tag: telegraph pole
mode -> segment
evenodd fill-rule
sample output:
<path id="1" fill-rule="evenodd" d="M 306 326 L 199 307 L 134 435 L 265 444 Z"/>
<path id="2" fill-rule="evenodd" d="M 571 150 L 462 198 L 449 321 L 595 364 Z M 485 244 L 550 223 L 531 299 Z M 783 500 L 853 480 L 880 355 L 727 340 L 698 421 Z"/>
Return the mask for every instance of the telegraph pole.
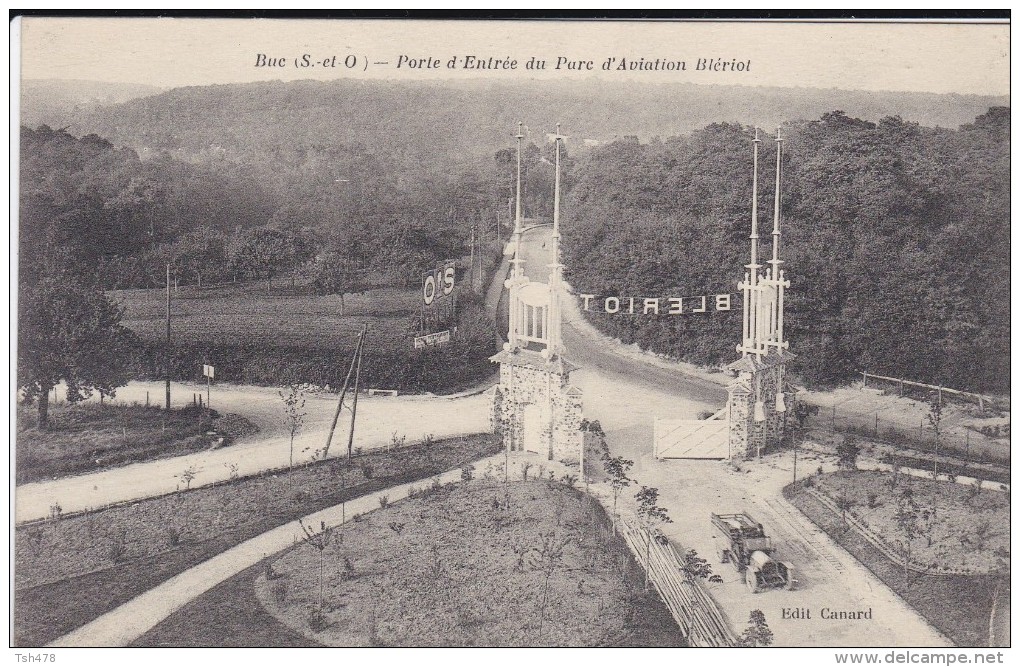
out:
<path id="1" fill-rule="evenodd" d="M 348 459 L 352 458 L 353 442 L 359 390 L 360 371 L 365 337 L 367 333 L 367 325 L 363 325 L 360 344 L 357 351 L 354 391 L 353 402 L 351 412 L 351 418 L 348 445 Z"/>
<path id="2" fill-rule="evenodd" d="M 472 219 L 471 237 L 470 242 L 470 266 L 471 284 L 472 290 L 474 290 L 477 282 L 475 272 L 475 223 Z"/>
<path id="3" fill-rule="evenodd" d="M 171 317 L 170 306 L 171 293 L 170 292 L 170 263 L 166 264 L 166 336 L 165 359 L 165 408 L 168 412 L 171 407 L 170 372 Z"/>

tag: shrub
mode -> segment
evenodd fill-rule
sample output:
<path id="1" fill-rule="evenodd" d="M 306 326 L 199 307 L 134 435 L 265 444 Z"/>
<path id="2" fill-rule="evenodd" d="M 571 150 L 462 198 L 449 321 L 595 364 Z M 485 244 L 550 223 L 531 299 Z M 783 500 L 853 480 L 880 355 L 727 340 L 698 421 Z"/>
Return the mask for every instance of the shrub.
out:
<path id="1" fill-rule="evenodd" d="M 284 604 L 287 598 L 289 587 L 287 580 L 282 578 L 278 578 L 273 580 L 270 587 L 272 598 L 278 605 Z"/>
<path id="2" fill-rule="evenodd" d="M 387 495 L 381 495 L 378 499 L 379 504 L 382 509 L 387 508 L 389 504 L 389 500 Z"/>
<path id="3" fill-rule="evenodd" d="M 461 480 L 466 482 L 473 480 L 475 467 L 470 464 L 468 464 L 461 468 Z"/>
<path id="4" fill-rule="evenodd" d="M 119 564 L 123 562 L 127 559 L 127 552 L 126 535 L 122 533 L 113 538 L 107 550 L 107 556 L 112 563 Z"/>
<path id="5" fill-rule="evenodd" d="M 166 542 L 168 546 L 173 547 L 177 546 L 181 540 L 181 530 L 175 526 L 169 526 L 166 530 Z"/>
<path id="6" fill-rule="evenodd" d="M 326 629 L 329 625 L 322 610 L 317 607 L 313 607 L 309 613 L 309 628 L 314 632 L 320 632 Z"/>

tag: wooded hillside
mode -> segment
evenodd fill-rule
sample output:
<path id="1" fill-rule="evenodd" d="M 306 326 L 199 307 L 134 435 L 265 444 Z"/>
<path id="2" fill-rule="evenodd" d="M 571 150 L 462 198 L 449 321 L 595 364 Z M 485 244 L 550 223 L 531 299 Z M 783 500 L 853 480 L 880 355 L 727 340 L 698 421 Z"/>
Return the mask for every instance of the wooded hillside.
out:
<path id="1" fill-rule="evenodd" d="M 808 383 L 846 382 L 858 369 L 981 391 L 1009 391 L 1009 108 L 995 107 L 958 130 L 924 127 L 892 116 L 872 124 L 835 111 L 815 120 L 784 124 L 783 250 L 791 286 L 787 293 L 787 332 L 798 358 L 794 368 Z M 564 223 L 564 253 L 571 283 L 578 291 L 609 295 L 682 296 L 734 291 L 747 262 L 751 190 L 751 128 L 733 124 L 715 124 L 688 136 L 642 144 L 635 139 L 618 141 L 582 157 Z M 697 316 L 595 315 L 598 326 L 627 342 L 702 364 L 722 364 L 736 358 L 734 348 L 740 337 L 740 306 L 737 300 L 731 312 Z M 769 249 L 775 154 L 774 136 L 763 135 L 760 181 L 762 243 Z"/>

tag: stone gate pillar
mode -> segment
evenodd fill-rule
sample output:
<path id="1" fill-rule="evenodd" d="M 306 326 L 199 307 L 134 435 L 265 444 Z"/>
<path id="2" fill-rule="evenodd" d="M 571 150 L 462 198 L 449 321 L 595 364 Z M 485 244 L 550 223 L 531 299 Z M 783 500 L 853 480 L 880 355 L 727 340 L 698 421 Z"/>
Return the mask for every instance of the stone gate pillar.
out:
<path id="1" fill-rule="evenodd" d="M 781 258 L 781 189 L 782 141 L 781 130 L 777 131 L 776 140 L 777 145 L 775 195 L 772 225 L 772 255 L 765 270 L 759 260 L 758 207 L 758 155 L 760 140 L 756 128 L 753 144 L 753 167 L 750 248 L 750 256 L 743 279 L 737 286 L 743 297 L 742 341 L 735 349 L 743 356 L 727 368 L 737 376 L 729 388 L 728 409 L 730 424 L 729 436 L 730 458 L 754 458 L 778 446 L 784 438 L 788 414 L 794 409 L 796 392 L 787 382 L 786 366 L 796 356 L 788 351 L 789 344 L 785 337 L 784 326 L 785 293 L 790 284 L 785 275 Z"/>
<path id="2" fill-rule="evenodd" d="M 556 175 L 549 283 L 533 282 L 522 271 L 523 260 L 520 254 L 522 227 L 520 189 L 520 156 L 522 135 L 519 123 L 518 136 L 517 204 L 513 242 L 512 272 L 505 284 L 509 292 L 509 329 L 504 349 L 489 359 L 500 364 L 500 380 L 493 397 L 493 430 L 501 434 L 507 451 L 532 451 L 553 460 L 576 463 L 580 458 L 583 440 L 580 390 L 570 385 L 569 375 L 576 367 L 562 357 L 560 294 L 562 267 L 559 260 L 560 140 L 558 125 L 556 140 Z"/>
<path id="3" fill-rule="evenodd" d="M 747 356 L 726 367 L 738 375 L 728 388 L 729 437 L 730 457 L 734 459 L 748 459 L 757 457 L 776 448 L 783 441 L 788 417 L 795 407 L 796 391 L 785 379 L 785 366 L 795 355 L 786 351 L 765 356 L 759 361 L 757 357 Z"/>

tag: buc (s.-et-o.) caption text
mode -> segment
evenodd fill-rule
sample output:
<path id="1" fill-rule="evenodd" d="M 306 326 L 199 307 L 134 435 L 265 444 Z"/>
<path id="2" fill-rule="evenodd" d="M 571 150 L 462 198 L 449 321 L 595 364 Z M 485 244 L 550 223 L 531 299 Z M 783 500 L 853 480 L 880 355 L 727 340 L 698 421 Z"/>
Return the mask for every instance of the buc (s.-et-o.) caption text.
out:
<path id="1" fill-rule="evenodd" d="M 293 57 L 256 53 L 253 66 L 260 69 L 323 69 L 365 71 L 384 68 L 406 71 L 465 70 L 474 71 L 491 71 L 596 72 L 720 72 L 747 73 L 751 71 L 752 59 L 710 57 L 689 59 L 610 56 L 600 60 L 583 59 L 560 56 L 541 58 L 534 56 L 524 59 L 507 56 L 458 55 L 446 56 L 400 54 L 394 58 L 375 60 L 366 55 L 349 54 L 345 55 L 316 55 L 305 53 Z"/>

